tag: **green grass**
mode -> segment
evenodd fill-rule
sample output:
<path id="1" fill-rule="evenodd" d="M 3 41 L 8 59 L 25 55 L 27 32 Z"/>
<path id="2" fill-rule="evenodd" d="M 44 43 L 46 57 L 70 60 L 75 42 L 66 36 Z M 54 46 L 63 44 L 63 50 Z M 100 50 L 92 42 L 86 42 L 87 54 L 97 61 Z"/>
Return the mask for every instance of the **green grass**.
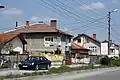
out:
<path id="1" fill-rule="evenodd" d="M 61 67 L 57 68 L 52 68 L 47 72 L 38 72 L 36 71 L 32 73 L 23 73 L 23 75 L 14 75 L 11 73 L 5 76 L 1 76 L 0 79 L 1 80 L 8 79 L 9 78 L 13 79 L 11 78 L 17 78 L 31 76 L 44 75 L 54 74 L 67 72 L 76 71 L 85 70 L 92 69 L 103 68 L 107 68 L 110 66 L 96 66 L 96 67 L 91 65 L 87 66 L 77 67 L 73 68 L 67 67 L 69 66 L 64 66 L 62 65 Z"/>

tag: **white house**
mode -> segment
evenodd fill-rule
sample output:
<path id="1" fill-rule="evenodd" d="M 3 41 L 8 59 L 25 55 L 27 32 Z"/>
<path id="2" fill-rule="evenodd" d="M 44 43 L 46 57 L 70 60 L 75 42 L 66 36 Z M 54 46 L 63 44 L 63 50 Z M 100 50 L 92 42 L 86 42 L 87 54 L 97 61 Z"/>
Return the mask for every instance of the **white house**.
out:
<path id="1" fill-rule="evenodd" d="M 90 56 L 96 59 L 97 58 L 101 55 L 101 50 L 100 52 L 101 48 L 100 50 L 101 45 L 100 47 L 101 43 L 101 42 L 97 40 L 96 39 L 96 34 L 92 34 L 94 35 L 91 37 L 85 34 L 79 34 L 78 36 L 73 39 L 73 42 L 81 46 L 90 50 L 89 52 L 89 56 Z"/>
<path id="2" fill-rule="evenodd" d="M 0 34 L 0 50 L 1 54 L 10 54 L 10 52 L 16 52 L 20 54 L 23 54 L 24 50 L 25 52 L 25 47 L 27 43 L 24 39 L 22 35 L 20 34 L 10 34 L 2 33 L 4 34 Z"/>
<path id="3" fill-rule="evenodd" d="M 108 55 L 108 40 L 107 42 L 106 40 L 102 42 L 101 45 L 101 54 L 103 55 L 107 55 L 110 57 L 119 57 L 120 50 L 120 46 L 116 44 L 111 42 L 110 49 L 110 54 Z"/>

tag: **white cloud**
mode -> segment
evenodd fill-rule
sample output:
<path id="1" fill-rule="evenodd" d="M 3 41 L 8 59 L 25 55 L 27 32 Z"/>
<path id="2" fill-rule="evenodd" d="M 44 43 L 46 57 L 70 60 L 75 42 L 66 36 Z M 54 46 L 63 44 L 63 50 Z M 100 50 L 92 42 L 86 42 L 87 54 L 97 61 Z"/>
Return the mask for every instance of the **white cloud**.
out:
<path id="1" fill-rule="evenodd" d="M 70 30 L 66 27 L 62 29 L 64 32 L 68 33 L 72 33 L 72 31 Z"/>
<path id="2" fill-rule="evenodd" d="M 30 21 L 34 22 L 38 22 L 41 21 L 45 22 L 45 23 L 50 21 L 51 20 L 55 20 L 53 19 L 57 20 L 57 19 L 49 17 L 47 17 L 41 16 L 43 17 L 36 16 L 32 16 L 30 19 Z"/>
<path id="3" fill-rule="evenodd" d="M 119 0 L 111 0 L 113 1 L 111 2 L 116 4 L 118 1 Z"/>
<path id="4" fill-rule="evenodd" d="M 87 10 L 100 9 L 104 8 L 106 6 L 104 4 L 100 2 L 95 2 L 97 3 L 93 3 L 86 5 L 87 4 L 83 4 L 82 6 L 80 6 L 81 9 L 86 10 Z"/>
<path id="5" fill-rule="evenodd" d="M 29 19 L 34 22 L 38 22 L 40 19 L 40 18 L 36 16 L 33 16 Z"/>
<path id="6" fill-rule="evenodd" d="M 15 8 L 9 8 L 11 9 L 6 9 L 1 13 L 4 15 L 21 15 L 23 13 L 22 10 Z"/>

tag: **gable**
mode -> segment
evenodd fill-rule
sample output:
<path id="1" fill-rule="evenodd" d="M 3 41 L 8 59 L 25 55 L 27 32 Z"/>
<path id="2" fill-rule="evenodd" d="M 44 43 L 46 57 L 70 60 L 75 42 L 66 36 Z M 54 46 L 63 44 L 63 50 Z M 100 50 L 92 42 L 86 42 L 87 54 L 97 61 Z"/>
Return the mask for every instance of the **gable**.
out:
<path id="1" fill-rule="evenodd" d="M 95 43 L 100 44 L 101 42 L 95 39 L 94 39 L 91 37 L 85 34 L 79 34 L 77 37 L 73 38 L 73 42 L 74 41 L 78 39 L 82 39 L 80 38 L 83 37 L 88 41 L 94 42 Z"/>
<path id="2" fill-rule="evenodd" d="M 27 44 L 27 43 L 21 34 L 12 34 L 2 33 L 4 34 L 0 34 L 0 42 L 1 44 L 5 44 L 11 41 L 16 38 L 19 38 L 20 39 L 22 43 Z"/>

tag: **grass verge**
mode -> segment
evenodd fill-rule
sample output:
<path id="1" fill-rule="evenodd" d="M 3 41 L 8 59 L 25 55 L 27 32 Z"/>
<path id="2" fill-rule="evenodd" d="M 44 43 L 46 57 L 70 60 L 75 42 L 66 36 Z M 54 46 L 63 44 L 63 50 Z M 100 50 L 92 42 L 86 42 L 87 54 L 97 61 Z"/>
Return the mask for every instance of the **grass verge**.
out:
<path id="1" fill-rule="evenodd" d="M 102 68 L 107 68 L 110 66 L 94 66 L 91 65 L 87 66 L 77 67 L 71 68 L 67 66 L 62 66 L 58 68 L 52 68 L 47 72 L 38 72 L 36 71 L 32 73 L 24 73 L 21 75 L 14 75 L 11 73 L 5 76 L 2 76 L 1 75 L 0 80 L 9 79 L 10 77 L 10 79 L 14 78 L 18 78 L 23 77 L 32 76 L 43 75 L 54 74 L 61 73 L 74 71 L 83 70 L 93 69 Z"/>

